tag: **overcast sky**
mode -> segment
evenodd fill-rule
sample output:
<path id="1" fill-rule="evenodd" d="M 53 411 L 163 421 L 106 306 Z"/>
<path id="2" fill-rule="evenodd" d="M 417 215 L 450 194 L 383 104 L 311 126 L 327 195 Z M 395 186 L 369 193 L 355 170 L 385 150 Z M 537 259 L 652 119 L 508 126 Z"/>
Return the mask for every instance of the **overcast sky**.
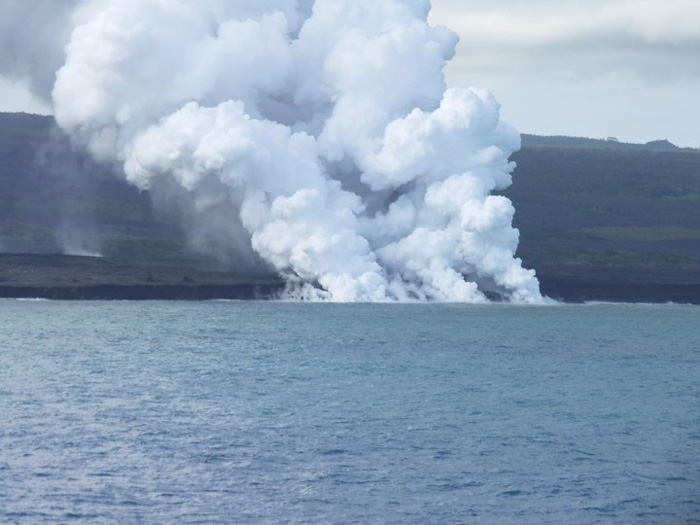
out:
<path id="1" fill-rule="evenodd" d="M 446 24 L 461 36 L 457 56 L 447 68 L 447 78 L 450 85 L 486 87 L 491 90 L 502 104 L 502 116 L 523 133 L 575 135 L 601 138 L 613 136 L 625 141 L 644 142 L 665 137 L 678 145 L 700 147 L 700 0 L 433 0 L 432 24 Z M 17 83 L 0 78 L 0 111 L 48 112 L 49 108 L 34 100 Z"/>
<path id="2" fill-rule="evenodd" d="M 615 136 L 624 141 L 644 142 L 664 137 L 682 146 L 700 147 L 700 0 L 433 0 L 432 22 L 448 25 L 462 36 L 457 57 L 447 69 L 450 85 L 475 85 L 489 88 L 501 102 L 503 117 L 524 133 L 557 134 L 597 137 Z"/>

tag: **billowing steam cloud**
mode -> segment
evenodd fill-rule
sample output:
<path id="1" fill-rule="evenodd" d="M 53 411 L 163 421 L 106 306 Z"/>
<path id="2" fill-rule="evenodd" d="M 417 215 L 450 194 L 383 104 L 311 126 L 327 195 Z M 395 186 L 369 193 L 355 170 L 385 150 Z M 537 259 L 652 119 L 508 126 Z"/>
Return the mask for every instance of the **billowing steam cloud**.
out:
<path id="1" fill-rule="evenodd" d="M 499 105 L 487 91 L 445 88 L 442 68 L 453 56 L 457 38 L 449 29 L 428 25 L 429 0 L 94 0 L 77 3 L 71 18 L 73 29 L 51 95 L 58 125 L 84 143 L 97 158 L 122 164 L 128 181 L 144 189 L 174 183 L 188 193 L 198 211 L 228 209 L 231 229 L 244 227 L 254 251 L 288 279 L 296 295 L 342 301 L 427 300 L 479 302 L 485 300 L 484 292 L 495 292 L 515 302 L 541 301 L 536 275 L 514 257 L 519 233 L 510 226 L 514 210 L 507 198 L 490 194 L 511 184 L 509 156 L 520 146 L 517 132 L 499 120 Z"/>

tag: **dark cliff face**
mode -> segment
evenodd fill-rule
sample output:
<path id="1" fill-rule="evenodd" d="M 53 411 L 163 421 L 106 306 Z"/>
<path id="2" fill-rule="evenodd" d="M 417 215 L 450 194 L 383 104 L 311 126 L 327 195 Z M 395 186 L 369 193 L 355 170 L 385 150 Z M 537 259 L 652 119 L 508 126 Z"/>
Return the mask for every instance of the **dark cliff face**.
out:
<path id="1" fill-rule="evenodd" d="M 0 298 L 42 298 L 58 300 L 198 300 L 225 299 L 242 300 L 277 298 L 284 288 L 284 282 L 272 275 L 251 275 L 199 269 L 198 261 L 180 261 L 179 265 L 150 261 L 50 255 L 2 254 L 0 258 Z M 544 294 L 555 299 L 570 302 L 599 301 L 700 303 L 700 279 L 696 271 L 677 271 L 671 274 L 658 272 L 654 269 L 641 269 L 631 272 L 623 268 L 598 268 L 587 266 L 570 267 L 543 265 L 537 269 Z"/>
<path id="2" fill-rule="evenodd" d="M 523 136 L 523 149 L 512 157 L 517 164 L 512 186 L 503 193 L 513 201 L 516 210 L 514 224 L 520 231 L 519 255 L 527 267 L 537 269 L 544 294 L 569 300 L 669 301 L 697 302 L 697 287 L 700 282 L 700 151 L 672 147 L 662 141 L 644 145 L 623 144 L 608 140 Z M 36 258 L 30 264 L 42 278 L 38 282 L 12 283 L 0 269 L 1 294 L 17 294 L 23 286 L 28 296 L 38 296 L 34 290 L 44 290 L 41 295 L 68 298 L 209 298 L 213 296 L 256 295 L 254 289 L 238 288 L 246 283 L 230 281 L 233 274 L 204 277 L 171 272 L 177 280 L 166 279 L 168 272 L 153 270 L 154 266 L 184 269 L 191 274 L 204 267 L 251 272 L 269 274 L 269 269 L 236 260 L 236 250 L 222 258 L 206 258 L 190 249 L 183 226 L 188 220 L 182 209 L 169 209 L 126 183 L 120 174 L 74 149 L 48 117 L 17 114 L 0 114 L 0 253 L 59 254 L 72 245 L 75 253 L 99 252 L 106 257 L 99 272 L 85 262 L 71 268 Z M 127 268 L 121 273 L 107 269 L 110 264 Z M 263 295 L 272 290 L 261 288 Z"/>
<path id="3" fill-rule="evenodd" d="M 580 266 L 543 266 L 537 268 L 543 294 L 559 301 L 575 303 L 588 302 L 664 303 L 671 302 L 681 304 L 700 304 L 700 277 L 696 271 L 677 271 L 671 274 L 660 273 L 652 269 L 639 269 L 631 272 L 624 268 L 607 267 L 603 268 Z"/>
<path id="4" fill-rule="evenodd" d="M 672 301 L 697 303 L 700 280 L 700 151 L 644 145 L 609 144 L 605 141 L 563 138 L 532 138 L 524 141 L 525 147 L 513 157 L 518 166 L 513 177 L 514 183 L 505 193 L 515 204 L 514 224 L 520 231 L 519 255 L 526 266 L 537 269 L 544 293 L 573 300 L 604 300 L 658 302 Z"/>
<path id="5" fill-rule="evenodd" d="M 188 255 L 181 224 L 176 213 L 157 209 L 149 195 L 128 184 L 116 167 L 97 163 L 88 154 L 72 145 L 68 137 L 59 130 L 50 117 L 20 114 L 0 114 L 0 252 L 29 253 L 98 253 L 115 256 L 171 257 L 178 258 Z"/>
<path id="6" fill-rule="evenodd" d="M 180 266 L 165 266 L 156 262 L 132 261 L 56 255 L 6 255 L 0 255 L 0 298 L 41 298 L 57 300 L 203 300 L 220 299 L 243 300 L 274 299 L 284 290 L 284 283 L 273 275 L 250 275 L 193 269 L 196 264 L 185 264 L 184 260 Z M 543 266 L 538 269 L 543 293 L 552 298 L 567 302 L 603 301 L 659 303 L 670 302 L 700 304 L 700 279 L 695 271 L 662 276 L 651 270 L 629 273 L 625 269 L 613 268 L 601 269 L 582 267 L 572 269 L 565 266 Z"/>

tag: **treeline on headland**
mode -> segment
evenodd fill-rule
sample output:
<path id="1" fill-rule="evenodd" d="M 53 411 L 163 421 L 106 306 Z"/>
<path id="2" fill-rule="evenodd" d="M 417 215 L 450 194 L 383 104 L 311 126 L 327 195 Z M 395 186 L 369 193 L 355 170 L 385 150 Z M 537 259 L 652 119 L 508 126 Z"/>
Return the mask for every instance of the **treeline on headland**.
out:
<path id="1" fill-rule="evenodd" d="M 516 211 L 514 223 L 522 235 L 518 253 L 526 266 L 537 270 L 544 293 L 569 300 L 668 301 L 700 303 L 700 150 L 678 148 L 663 139 L 645 145 L 620 143 L 614 139 L 523 136 L 523 148 L 512 157 L 517 164 L 512 186 L 503 193 L 513 201 Z M 56 129 L 51 118 L 24 114 L 0 114 L 0 253 L 50 254 L 63 253 L 86 254 L 97 253 L 132 265 L 153 264 L 200 267 L 206 266 L 250 271 L 250 260 L 237 260 L 235 247 L 225 254 L 217 247 L 215 257 L 204 258 L 185 240 L 191 212 L 186 206 L 162 206 L 148 195 L 127 184 L 117 173 L 118 168 L 98 164 L 84 153 L 71 147 L 70 142 Z"/>

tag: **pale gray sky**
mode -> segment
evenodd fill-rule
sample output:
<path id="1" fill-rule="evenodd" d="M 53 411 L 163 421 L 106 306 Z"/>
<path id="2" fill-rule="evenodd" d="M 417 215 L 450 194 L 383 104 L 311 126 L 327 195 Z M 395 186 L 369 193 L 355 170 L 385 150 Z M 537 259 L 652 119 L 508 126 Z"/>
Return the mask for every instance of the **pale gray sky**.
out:
<path id="1" fill-rule="evenodd" d="M 432 24 L 445 24 L 461 36 L 457 56 L 446 70 L 449 85 L 486 87 L 491 90 L 502 104 L 502 117 L 525 133 L 571 135 L 597 137 L 615 136 L 624 141 L 643 142 L 665 137 L 678 145 L 700 147 L 700 105 L 697 99 L 700 89 L 700 0 L 433 0 Z M 20 83 L 0 78 L 0 111 L 48 112 L 49 108 L 31 97 Z"/>
<path id="2" fill-rule="evenodd" d="M 665 137 L 678 145 L 700 147 L 700 0 L 434 0 L 431 23 L 448 25 L 461 36 L 457 57 L 446 69 L 450 85 L 474 85 L 490 89 L 502 103 L 502 116 L 524 133 L 572 135 L 598 137 L 616 136 L 621 140 L 642 142 Z"/>
<path id="3" fill-rule="evenodd" d="M 50 109 L 47 105 L 36 100 L 30 93 L 25 83 L 17 80 L 14 80 L 0 76 L 0 111 L 7 112 L 22 112 L 46 114 L 50 113 Z"/>

